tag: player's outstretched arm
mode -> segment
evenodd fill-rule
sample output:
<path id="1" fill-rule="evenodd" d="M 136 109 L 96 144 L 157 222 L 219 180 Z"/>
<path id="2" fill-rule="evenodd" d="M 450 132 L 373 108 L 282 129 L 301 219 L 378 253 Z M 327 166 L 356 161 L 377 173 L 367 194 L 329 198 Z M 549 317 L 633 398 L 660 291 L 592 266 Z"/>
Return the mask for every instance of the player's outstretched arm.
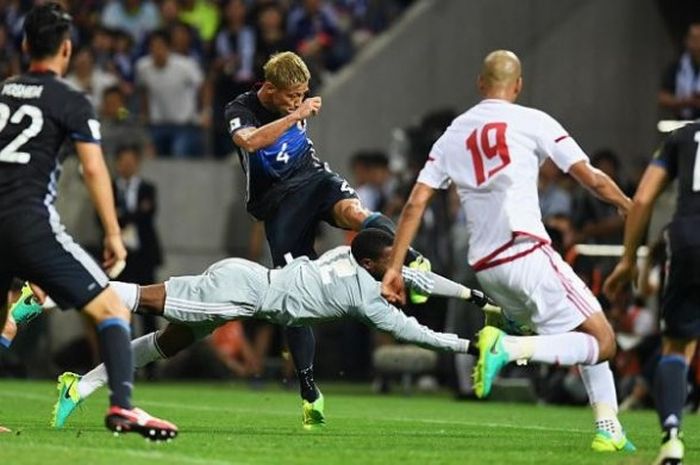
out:
<path id="1" fill-rule="evenodd" d="M 604 291 L 609 298 L 613 298 L 620 290 L 625 285 L 631 281 L 636 273 L 636 255 L 652 213 L 653 206 L 658 196 L 662 192 L 668 181 L 667 171 L 662 167 L 655 165 L 651 165 L 646 169 L 634 198 L 633 203 L 625 224 L 624 241 L 624 250 L 622 258 L 604 284 Z"/>
<path id="2" fill-rule="evenodd" d="M 470 340 L 462 339 L 454 334 L 436 332 L 427 327 L 422 325 L 414 318 L 408 316 L 378 295 L 374 298 L 365 302 L 358 308 L 359 318 L 363 320 L 369 325 L 392 335 L 398 340 L 415 344 L 430 349 L 444 351 L 465 353 L 469 350 Z"/>
<path id="3" fill-rule="evenodd" d="M 577 162 L 570 167 L 569 172 L 577 182 L 591 192 L 598 198 L 611 204 L 617 207 L 620 212 L 624 214 L 628 214 L 632 204 L 631 200 L 607 174 L 592 166 L 586 160 Z"/>
<path id="4" fill-rule="evenodd" d="M 122 241 L 116 211 L 113 191 L 110 176 L 103 158 L 101 148 L 98 144 L 85 142 L 76 142 L 75 146 L 82 166 L 84 179 L 92 201 L 102 224 L 105 236 L 104 245 L 104 267 L 109 270 L 116 266 L 123 266 L 127 253 Z"/>
<path id="5" fill-rule="evenodd" d="M 303 101 L 299 107 L 293 112 L 281 118 L 262 126 L 255 128 L 252 127 L 240 129 L 233 134 L 233 142 L 239 147 L 248 152 L 252 153 L 260 149 L 273 144 L 292 126 L 305 119 L 318 113 L 321 107 L 321 97 L 312 97 Z"/>

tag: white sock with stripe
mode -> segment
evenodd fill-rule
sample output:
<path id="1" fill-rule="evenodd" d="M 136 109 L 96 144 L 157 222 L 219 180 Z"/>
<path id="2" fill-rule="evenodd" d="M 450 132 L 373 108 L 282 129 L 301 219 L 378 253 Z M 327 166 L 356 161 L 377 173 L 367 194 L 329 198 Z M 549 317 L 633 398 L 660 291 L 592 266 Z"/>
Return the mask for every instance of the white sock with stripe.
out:
<path id="1" fill-rule="evenodd" d="M 594 412 L 596 429 L 604 430 L 612 434 L 615 439 L 620 439 L 623 433 L 621 425 L 617 417 L 618 407 L 618 403 L 614 379 L 613 375 L 608 362 L 605 362 L 594 365 L 583 365 L 579 366 L 581 377 L 587 391 L 590 403 Z"/>
<path id="2" fill-rule="evenodd" d="M 161 352 L 156 342 L 156 338 L 157 332 L 153 332 L 135 339 L 131 341 L 131 347 L 134 359 L 134 368 L 140 368 L 154 361 L 166 358 Z M 82 399 L 86 398 L 96 390 L 103 386 L 107 383 L 107 373 L 104 364 L 100 364 L 81 378 L 77 387 L 79 393 Z"/>
<path id="3" fill-rule="evenodd" d="M 508 361 L 525 360 L 550 364 L 555 364 L 568 366 L 580 364 L 589 365 L 596 363 L 599 355 L 599 348 L 597 340 L 593 336 L 580 332 L 569 332 L 564 334 L 533 336 L 505 336 L 503 340 L 504 346 L 510 357 Z"/>

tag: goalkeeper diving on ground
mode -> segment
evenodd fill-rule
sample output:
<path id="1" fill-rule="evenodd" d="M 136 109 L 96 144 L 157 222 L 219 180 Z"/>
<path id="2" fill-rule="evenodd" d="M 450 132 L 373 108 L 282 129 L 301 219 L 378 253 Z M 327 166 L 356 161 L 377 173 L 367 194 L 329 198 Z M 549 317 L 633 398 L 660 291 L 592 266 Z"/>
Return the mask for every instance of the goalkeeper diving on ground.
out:
<path id="1" fill-rule="evenodd" d="M 246 318 L 262 319 L 284 326 L 300 326 L 349 317 L 391 334 L 399 340 L 436 350 L 466 353 L 470 348 L 470 341 L 451 334 L 432 331 L 387 302 L 380 294 L 380 283 L 388 264 L 393 238 L 381 229 L 366 229 L 357 235 L 350 246 L 336 247 L 315 260 L 300 256 L 281 269 L 272 270 L 250 261 L 237 258 L 226 259 L 213 264 L 202 275 L 174 277 L 161 284 L 146 286 L 117 282 L 110 283 L 130 310 L 164 317 L 170 322 L 165 329 L 133 340 L 131 344 L 136 369 L 156 360 L 169 358 L 228 321 Z M 108 381 L 104 366 L 100 365 L 84 376 L 66 372 L 59 377 L 59 397 L 54 411 L 53 426 L 61 428 L 78 404 Z M 485 295 L 433 273 L 404 268 L 404 278 L 408 286 L 423 294 L 464 299 L 473 303 L 486 311 L 497 312 L 499 308 Z M 325 424 L 323 395 L 312 403 L 303 400 L 303 426 L 308 429 Z"/>

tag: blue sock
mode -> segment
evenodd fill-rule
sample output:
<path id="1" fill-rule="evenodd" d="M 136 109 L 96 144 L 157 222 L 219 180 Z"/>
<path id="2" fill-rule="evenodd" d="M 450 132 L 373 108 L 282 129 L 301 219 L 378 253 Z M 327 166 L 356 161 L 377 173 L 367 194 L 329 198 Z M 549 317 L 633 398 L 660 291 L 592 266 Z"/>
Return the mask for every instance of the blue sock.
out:
<path id="1" fill-rule="evenodd" d="M 97 326 L 99 340 L 100 354 L 107 372 L 110 392 L 110 405 L 128 409 L 132 408 L 130 401 L 133 387 L 133 358 L 130 343 L 130 328 L 127 322 L 118 318 L 112 318 L 101 321 Z"/>
<path id="2" fill-rule="evenodd" d="M 3 348 L 9 349 L 12 343 L 12 340 L 5 338 L 7 337 L 1 336 L 0 337 L 0 346 L 5 347 Z"/>
<path id="3" fill-rule="evenodd" d="M 679 354 L 672 354 L 662 356 L 658 363 L 653 386 L 656 403 L 656 408 L 662 429 L 668 433 L 671 429 L 680 429 L 683 408 L 687 399 L 687 382 L 688 366 L 686 362 L 685 357 Z"/>

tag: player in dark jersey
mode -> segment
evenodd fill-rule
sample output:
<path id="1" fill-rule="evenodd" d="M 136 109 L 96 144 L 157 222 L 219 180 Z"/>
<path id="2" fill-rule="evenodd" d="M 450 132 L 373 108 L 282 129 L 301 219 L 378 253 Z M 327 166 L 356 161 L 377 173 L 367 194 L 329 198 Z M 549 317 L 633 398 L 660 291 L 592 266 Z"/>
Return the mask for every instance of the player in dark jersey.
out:
<path id="1" fill-rule="evenodd" d="M 310 73 L 302 59 L 292 52 L 284 52 L 272 56 L 264 66 L 265 80 L 260 88 L 240 95 L 226 106 L 225 115 L 229 131 L 238 150 L 238 154 L 247 179 L 247 208 L 249 213 L 263 221 L 275 268 L 286 264 L 285 256 L 292 257 L 306 255 L 315 260 L 314 240 L 318 224 L 321 220 L 343 229 L 358 231 L 370 227 L 384 230 L 393 235 L 395 227 L 392 221 L 382 214 L 370 211 L 363 207 L 354 190 L 349 183 L 316 157 L 313 144 L 306 134 L 306 120 L 321 111 L 322 102 L 320 97 L 308 97 Z M 300 382 L 303 411 L 303 426 L 308 429 L 324 424 L 323 397 L 313 381 L 313 359 L 316 346 L 311 327 L 293 327 L 285 330 L 290 351 L 294 360 Z M 426 269 L 430 263 L 413 252 L 409 260 Z M 414 296 L 414 302 L 420 302 L 420 297 Z"/>
<path id="2" fill-rule="evenodd" d="M 63 308 L 78 308 L 91 317 L 97 327 L 101 356 L 108 368 L 110 391 L 110 406 L 104 421 L 108 429 L 117 432 L 135 431 L 152 439 L 168 439 L 177 435 L 177 428 L 170 423 L 153 417 L 131 405 L 133 374 L 128 310 L 108 284 L 108 278 L 97 263 L 67 234 L 53 205 L 63 157 L 59 156 L 59 149 L 67 138 L 73 141 L 83 169 L 84 179 L 105 231 L 104 264 L 109 269 L 124 261 L 126 254 L 115 212 L 111 184 L 99 144 L 100 132 L 93 106 L 82 93 L 74 89 L 61 79 L 69 64 L 72 47 L 70 39 L 71 18 L 57 3 L 47 3 L 31 10 L 26 17 L 24 47 L 30 58 L 28 73 L 7 80 L 0 85 L 0 296 L 6 296 L 13 277 L 19 277 L 33 283 L 46 292 Z M 1 316 L 0 325 L 5 326 L 6 308 Z M 71 396 L 72 386 L 63 395 Z"/>
<path id="3" fill-rule="evenodd" d="M 700 120 L 675 131 L 666 139 L 645 172 L 635 195 L 634 203 L 625 224 L 624 254 L 620 262 L 605 283 L 604 290 L 609 297 L 614 297 L 622 287 L 636 277 L 636 254 L 645 232 L 655 201 L 666 185 L 674 179 L 678 179 L 678 191 L 676 211 L 668 227 L 669 261 L 668 275 L 662 296 L 661 309 L 662 314 L 661 327 L 663 333 L 662 356 L 657 367 L 654 384 L 656 407 L 663 432 L 663 439 L 660 453 L 655 464 L 660 465 L 677 465 L 682 462 L 684 449 L 680 436 L 682 411 L 687 399 L 687 378 L 688 366 L 695 352 L 697 340 L 700 335 Z"/>

